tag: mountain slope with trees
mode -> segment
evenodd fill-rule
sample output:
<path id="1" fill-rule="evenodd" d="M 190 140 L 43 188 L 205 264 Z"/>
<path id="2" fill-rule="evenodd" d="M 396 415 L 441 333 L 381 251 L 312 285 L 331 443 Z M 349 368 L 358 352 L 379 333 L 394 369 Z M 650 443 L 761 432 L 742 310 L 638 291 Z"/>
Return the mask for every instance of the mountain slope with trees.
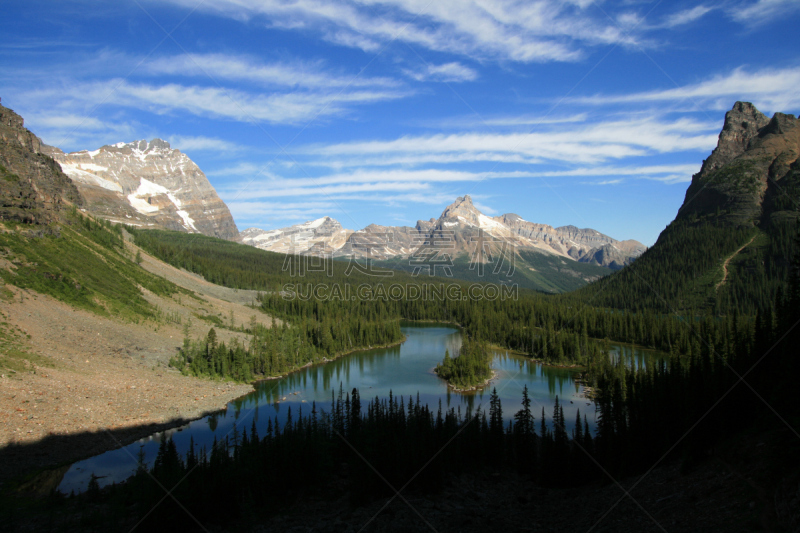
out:
<path id="1" fill-rule="evenodd" d="M 660 235 L 658 241 L 633 264 L 577 293 L 601 306 L 683 313 L 692 309 L 707 309 L 717 313 L 729 313 L 735 310 L 748 313 L 774 311 L 774 301 L 786 290 L 790 269 L 790 259 L 796 251 L 795 237 L 800 206 L 800 121 L 792 115 L 777 113 L 769 120 L 750 103 L 737 102 L 727 114 L 717 147 L 693 178 L 676 218 Z"/>

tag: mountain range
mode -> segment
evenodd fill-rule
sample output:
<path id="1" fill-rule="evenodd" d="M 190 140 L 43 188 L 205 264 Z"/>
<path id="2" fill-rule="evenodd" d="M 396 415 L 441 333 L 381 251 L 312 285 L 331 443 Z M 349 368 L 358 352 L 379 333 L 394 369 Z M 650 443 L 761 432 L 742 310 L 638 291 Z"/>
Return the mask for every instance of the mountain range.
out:
<path id="1" fill-rule="evenodd" d="M 339 222 L 328 216 L 285 228 L 267 231 L 251 227 L 239 233 L 240 242 L 273 252 L 342 258 L 368 259 L 381 267 L 421 274 L 447 276 L 474 281 L 487 281 L 518 284 L 523 287 L 546 292 L 564 292 L 580 287 L 630 263 L 645 251 L 646 247 L 637 241 L 618 241 L 597 231 L 569 226 L 554 228 L 548 225 L 529 222 L 514 214 L 490 217 L 482 213 L 474 204 L 470 196 L 466 194 L 444 209 L 438 219 L 419 220 L 415 226 L 385 226 L 373 224 L 356 231 L 343 228 Z"/>
<path id="2" fill-rule="evenodd" d="M 618 241 L 592 229 L 582 229 L 572 226 L 554 228 L 548 225 L 529 222 L 514 214 L 491 217 L 485 215 L 476 208 L 470 196 L 465 195 L 446 207 L 438 219 L 419 220 L 415 227 L 370 225 L 358 231 L 344 229 L 338 221 L 328 216 L 301 224 L 269 231 L 253 228 L 242 231 L 239 238 L 241 242 L 266 250 L 284 253 L 342 256 L 369 257 L 380 260 L 412 256 L 425 246 L 433 246 L 453 257 L 460 255 L 473 255 L 480 231 L 493 242 L 508 243 L 516 249 L 525 249 L 553 255 L 574 261 L 594 264 L 614 269 L 621 268 L 643 253 L 646 247 L 635 240 Z"/>
<path id="3" fill-rule="evenodd" d="M 512 213 L 491 217 L 478 211 L 469 196 L 460 197 L 437 217 L 418 221 L 414 227 L 370 225 L 354 232 L 328 216 L 278 230 L 248 229 L 238 233 L 231 214 L 199 168 L 187 156 L 160 139 L 108 145 L 98 149 L 67 154 L 44 143 L 24 127 L 21 116 L 0 106 L 0 174 L 0 218 L 45 225 L 55 221 L 64 205 L 72 205 L 100 217 L 144 228 L 164 228 L 235 240 L 267 251 L 371 260 L 385 267 L 478 281 L 517 282 L 522 286 L 549 292 L 569 292 L 605 276 L 608 280 L 585 290 L 597 293 L 597 304 L 615 307 L 641 307 L 673 311 L 690 308 L 739 309 L 741 301 L 762 310 L 785 285 L 795 247 L 796 220 L 800 211 L 800 128 L 796 116 L 777 112 L 770 119 L 748 102 L 736 102 L 726 116 L 717 146 L 693 178 L 675 219 L 649 250 L 636 241 L 618 241 L 591 229 L 532 223 Z M 475 262 L 491 267 L 487 276 L 476 274 Z M 599 290 L 611 283 L 613 290 Z"/>

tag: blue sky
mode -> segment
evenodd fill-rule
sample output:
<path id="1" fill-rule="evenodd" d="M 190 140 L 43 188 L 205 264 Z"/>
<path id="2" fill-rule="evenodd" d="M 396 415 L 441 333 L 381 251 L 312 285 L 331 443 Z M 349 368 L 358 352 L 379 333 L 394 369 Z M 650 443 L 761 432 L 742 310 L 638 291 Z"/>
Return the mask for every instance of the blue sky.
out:
<path id="1" fill-rule="evenodd" d="M 736 100 L 752 101 L 764 113 L 800 111 L 800 2 L 789 0 L 670 1 L 510 0 L 191 0 L 75 1 L 5 0 L 0 25 L 0 98 L 25 118 L 28 127 L 47 142 L 68 151 L 97 148 L 105 144 L 160 137 L 188 154 L 205 172 L 231 210 L 239 227 L 278 228 L 329 214 L 351 230 L 373 223 L 408 226 L 437 215 L 458 196 L 468 193 L 486 214 L 516 213 L 532 222 L 593 228 L 619 239 L 634 238 L 650 246 L 678 211 L 690 179 L 713 148 L 726 112 Z"/>

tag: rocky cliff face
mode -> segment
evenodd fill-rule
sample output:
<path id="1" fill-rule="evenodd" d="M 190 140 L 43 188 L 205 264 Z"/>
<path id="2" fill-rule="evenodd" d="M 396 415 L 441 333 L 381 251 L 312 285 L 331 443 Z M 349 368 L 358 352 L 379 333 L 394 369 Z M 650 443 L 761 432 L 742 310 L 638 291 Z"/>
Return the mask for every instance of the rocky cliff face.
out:
<path id="1" fill-rule="evenodd" d="M 506 214 L 494 219 L 504 223 L 522 239 L 520 244 L 524 247 L 537 248 L 543 251 L 567 257 L 580 262 L 595 264 L 614 269 L 622 268 L 641 255 L 647 249 L 644 245 L 634 240 L 618 241 L 593 229 L 581 229 L 571 225 L 554 228 L 548 225 L 532 223 L 524 220 L 514 214 Z"/>
<path id="2" fill-rule="evenodd" d="M 67 205 L 83 205 L 83 199 L 75 186 L 52 158 L 42 152 L 42 141 L 24 127 L 24 120 L 13 111 L 0 105 L 0 220 L 12 220 L 33 224 L 47 224 L 57 220 L 62 209 Z"/>
<path id="3" fill-rule="evenodd" d="M 703 164 L 700 172 L 694 175 L 677 218 L 715 217 L 726 223 L 740 226 L 757 224 L 774 216 L 783 209 L 784 199 L 794 196 L 788 192 L 798 186 L 798 155 L 800 151 L 800 124 L 794 115 L 777 113 L 770 120 L 749 103 L 737 101 L 731 111 L 727 112 L 717 147 Z"/>
<path id="4" fill-rule="evenodd" d="M 66 154 L 57 148 L 47 147 L 48 151 L 77 186 L 87 200 L 87 209 L 94 214 L 117 221 L 144 227 L 158 227 L 180 231 L 195 232 L 226 239 L 236 239 L 238 232 L 230 212 L 198 166 L 187 156 L 159 138 L 148 142 L 143 140 L 104 146 L 94 151 L 83 151 Z"/>

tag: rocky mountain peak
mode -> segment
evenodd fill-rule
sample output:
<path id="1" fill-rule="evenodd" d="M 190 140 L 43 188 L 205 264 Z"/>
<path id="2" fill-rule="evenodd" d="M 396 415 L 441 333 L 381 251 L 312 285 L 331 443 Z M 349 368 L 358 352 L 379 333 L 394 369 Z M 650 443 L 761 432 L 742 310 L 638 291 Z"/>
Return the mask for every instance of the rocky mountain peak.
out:
<path id="1" fill-rule="evenodd" d="M 43 153 L 43 144 L 38 137 L 24 127 L 24 119 L 14 111 L 1 105 L 0 106 L 0 139 L 13 144 L 19 144 L 25 149 L 35 153 Z"/>
<path id="2" fill-rule="evenodd" d="M 730 111 L 726 112 L 724 124 L 719 136 L 718 145 L 707 160 L 703 162 L 701 174 L 707 174 L 725 165 L 744 152 L 752 140 L 758 137 L 759 130 L 770 123 L 770 119 L 758 110 L 752 103 L 737 101 Z"/>
<path id="3" fill-rule="evenodd" d="M 11 109 L 0 106 L 0 124 L 5 127 L 20 130 L 24 128 L 24 119 L 19 115 Z"/>
<path id="4" fill-rule="evenodd" d="M 776 210 L 783 210 L 781 197 L 786 197 L 790 188 L 796 186 L 798 157 L 800 153 L 800 122 L 791 114 L 777 113 L 770 119 L 758 111 L 752 104 L 737 102 L 727 114 L 717 147 L 703 164 L 701 171 L 694 175 L 677 217 L 693 220 L 704 217 L 712 217 L 734 225 L 751 225 L 770 218 Z"/>
<path id="5" fill-rule="evenodd" d="M 505 223 L 512 223 L 522 221 L 524 222 L 524 219 L 518 215 L 514 213 L 509 213 L 502 215 L 502 218 Z"/>
<path id="6" fill-rule="evenodd" d="M 492 226 L 492 221 L 478 210 L 474 205 L 470 196 L 467 195 L 457 198 L 455 202 L 448 206 L 435 224 L 437 228 L 456 226 L 456 224 L 461 227 L 466 226 L 478 226 L 476 227 Z"/>
<path id="7" fill-rule="evenodd" d="M 344 229 L 338 221 L 328 216 L 284 228 L 271 230 L 264 230 L 257 228 L 248 228 L 239 234 L 238 240 L 244 244 L 248 244 L 261 249 L 282 253 L 295 254 L 326 255 L 342 248 L 353 231 Z"/>
<path id="8" fill-rule="evenodd" d="M 139 140 L 126 143 L 122 142 L 111 145 L 107 145 L 100 148 L 101 151 L 116 152 L 127 154 L 162 156 L 168 156 L 173 154 L 180 154 L 179 150 L 171 148 L 169 142 L 158 138 L 155 138 L 150 141 L 144 140 Z"/>
<path id="9" fill-rule="evenodd" d="M 186 155 L 171 147 L 167 141 L 156 138 L 150 141 L 142 140 L 105 145 L 96 150 L 86 150 L 65 154 L 56 148 L 49 151 L 65 172 L 74 181 L 88 201 L 90 211 L 99 216 L 134 225 L 200 233 L 232 240 L 239 234 L 230 212 L 198 166 Z"/>

